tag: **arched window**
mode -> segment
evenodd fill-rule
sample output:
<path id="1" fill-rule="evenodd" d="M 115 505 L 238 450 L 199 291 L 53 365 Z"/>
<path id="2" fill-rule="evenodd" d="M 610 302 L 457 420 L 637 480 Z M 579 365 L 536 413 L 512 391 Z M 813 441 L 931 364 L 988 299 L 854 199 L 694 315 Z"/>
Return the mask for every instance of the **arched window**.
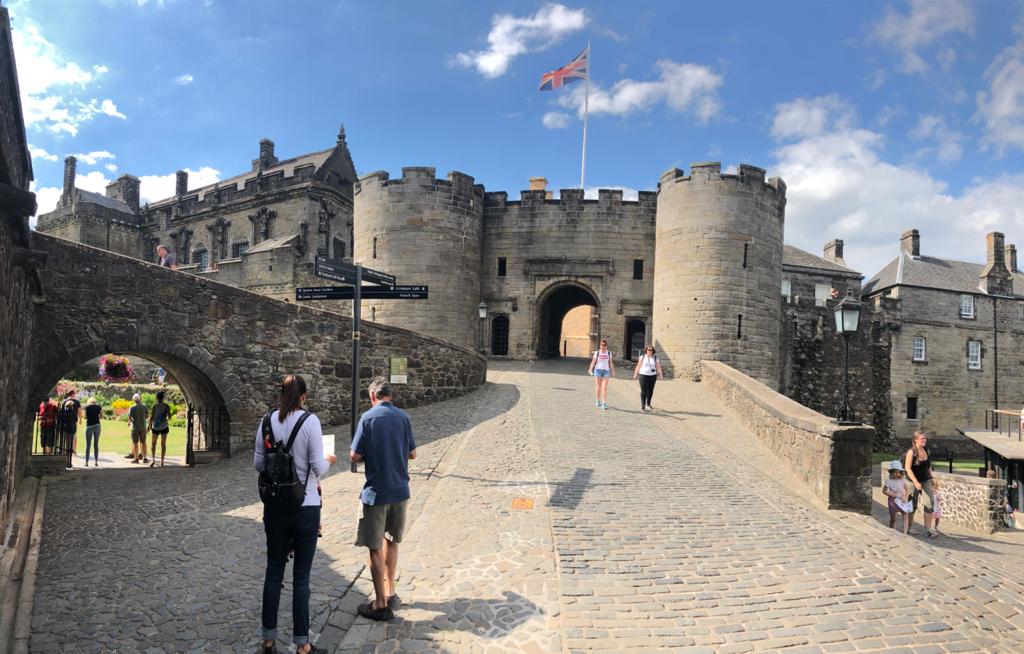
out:
<path id="1" fill-rule="evenodd" d="M 491 327 L 492 331 L 491 338 L 491 354 L 498 356 L 504 356 L 508 355 L 509 336 L 509 316 L 502 314 L 495 316 L 492 320 Z"/>

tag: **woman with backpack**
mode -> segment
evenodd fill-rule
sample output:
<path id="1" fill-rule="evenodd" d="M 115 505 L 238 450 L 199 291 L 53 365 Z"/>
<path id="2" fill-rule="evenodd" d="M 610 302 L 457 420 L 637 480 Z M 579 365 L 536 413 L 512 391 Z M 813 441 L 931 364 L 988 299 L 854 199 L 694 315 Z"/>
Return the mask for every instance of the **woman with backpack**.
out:
<path id="1" fill-rule="evenodd" d="M 663 371 L 653 345 L 646 345 L 643 356 L 638 361 L 632 378 L 640 380 L 641 411 L 652 410 L 651 401 L 655 384 L 658 378 L 663 378 Z"/>
<path id="2" fill-rule="evenodd" d="M 276 653 L 277 617 L 285 569 L 290 547 L 294 551 L 293 574 L 293 641 L 299 654 L 325 652 L 309 642 L 309 583 L 320 523 L 321 499 L 317 487 L 319 480 L 337 460 L 334 455 L 324 456 L 320 421 L 315 415 L 303 409 L 307 396 L 306 382 L 300 375 L 287 375 L 281 383 L 279 409 L 266 414 L 256 432 L 254 463 L 260 475 L 260 493 L 264 503 L 264 525 L 267 538 L 267 564 L 263 592 L 262 617 L 262 653 Z"/>

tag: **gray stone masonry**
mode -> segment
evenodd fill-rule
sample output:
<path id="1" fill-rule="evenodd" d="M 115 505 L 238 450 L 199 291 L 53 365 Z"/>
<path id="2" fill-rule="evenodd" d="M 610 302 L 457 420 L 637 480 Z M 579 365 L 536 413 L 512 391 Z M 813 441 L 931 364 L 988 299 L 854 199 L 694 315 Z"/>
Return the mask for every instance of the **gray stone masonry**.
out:
<path id="1" fill-rule="evenodd" d="M 978 533 L 990 534 L 1004 527 L 1004 508 L 1001 502 L 1006 485 L 1006 480 L 938 472 L 933 471 L 933 477 L 938 480 L 941 497 L 941 522 L 949 522 L 966 528 Z"/>
<path id="2" fill-rule="evenodd" d="M 873 429 L 868 426 L 839 426 L 833 421 L 773 391 L 763 384 L 718 361 L 703 361 L 701 380 L 715 397 L 732 411 L 734 417 L 762 441 L 766 447 L 776 455 L 784 466 L 794 473 L 807 485 L 818 502 L 828 508 L 840 508 L 865 513 L 870 512 L 871 498 L 870 476 Z"/>

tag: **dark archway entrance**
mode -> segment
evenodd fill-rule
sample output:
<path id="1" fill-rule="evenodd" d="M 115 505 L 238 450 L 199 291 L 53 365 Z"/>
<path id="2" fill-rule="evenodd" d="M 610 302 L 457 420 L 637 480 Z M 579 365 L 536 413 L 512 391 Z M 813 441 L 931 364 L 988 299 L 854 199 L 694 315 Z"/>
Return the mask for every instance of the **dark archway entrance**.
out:
<path id="1" fill-rule="evenodd" d="M 538 314 L 537 345 L 537 356 L 541 358 L 561 356 L 563 320 L 568 312 L 581 305 L 588 305 L 599 309 L 598 300 L 589 289 L 574 283 L 568 283 L 548 291 L 540 300 Z M 591 332 L 591 350 L 596 348 L 594 342 L 597 338 L 596 327 Z M 598 310 L 592 313 L 596 322 Z"/>
<path id="2" fill-rule="evenodd" d="M 638 357 L 638 351 L 642 350 L 646 336 L 646 326 L 643 320 L 636 318 L 628 318 L 626 322 L 625 339 L 623 350 L 627 359 L 635 361 Z"/>
<path id="3" fill-rule="evenodd" d="M 509 338 L 509 316 L 502 314 L 494 317 L 491 324 L 491 354 L 498 356 L 507 356 L 508 352 Z"/>

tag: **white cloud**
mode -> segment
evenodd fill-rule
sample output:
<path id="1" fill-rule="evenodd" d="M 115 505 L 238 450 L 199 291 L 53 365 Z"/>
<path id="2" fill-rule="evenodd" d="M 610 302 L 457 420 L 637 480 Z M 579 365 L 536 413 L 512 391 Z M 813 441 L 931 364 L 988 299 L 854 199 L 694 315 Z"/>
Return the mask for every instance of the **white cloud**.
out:
<path id="1" fill-rule="evenodd" d="M 175 84 L 186 86 L 192 84 L 194 81 L 194 77 L 190 74 L 182 74 L 174 79 Z"/>
<path id="2" fill-rule="evenodd" d="M 37 211 L 36 216 L 30 218 L 30 227 L 34 229 L 37 221 L 37 216 L 50 212 L 55 208 L 62 192 L 60 188 L 50 187 L 38 187 L 34 181 L 30 183 L 29 191 L 36 193 Z"/>
<path id="3" fill-rule="evenodd" d="M 54 162 L 58 161 L 59 157 L 55 154 L 51 154 L 44 149 L 33 146 L 30 144 L 28 147 L 30 157 L 34 160 L 42 160 Z"/>
<path id="4" fill-rule="evenodd" d="M 985 134 L 983 138 L 984 144 L 1002 153 L 1009 147 L 1024 148 L 1024 40 L 1001 51 L 984 75 L 990 82 L 990 91 L 977 93 L 978 117 L 984 121 Z"/>
<path id="5" fill-rule="evenodd" d="M 176 188 L 176 172 L 163 175 L 146 175 L 140 177 L 140 198 L 143 203 L 165 199 L 174 195 Z M 213 183 L 220 180 L 220 171 L 208 166 L 204 166 L 198 170 L 185 169 L 189 174 L 189 188 L 195 188 Z"/>
<path id="6" fill-rule="evenodd" d="M 117 165 L 112 163 L 109 163 L 105 165 L 106 169 L 111 172 L 115 172 L 119 169 Z"/>
<path id="7" fill-rule="evenodd" d="M 809 105 L 835 107 L 822 115 L 819 130 L 784 130 L 779 133 L 774 172 L 787 182 L 786 236 L 793 245 L 817 253 L 830 238 L 843 238 L 846 242 L 846 260 L 869 277 L 897 255 L 899 236 L 904 229 L 919 228 L 922 234 L 922 252 L 934 256 L 979 262 L 984 256 L 984 233 L 998 229 L 1011 237 L 1024 227 L 1024 173 L 974 182 L 958 195 L 950 192 L 945 182 L 916 167 L 888 162 L 882 156 L 884 140 L 881 134 L 858 126 L 855 117 L 841 99 L 828 97 L 799 101 Z M 934 121 L 924 121 L 921 133 L 934 133 Z M 777 115 L 791 111 L 793 102 L 777 106 Z"/>
<path id="8" fill-rule="evenodd" d="M 810 99 L 799 98 L 790 102 L 777 105 L 771 132 L 776 139 L 817 136 L 836 126 L 845 128 L 852 122 L 853 109 L 835 93 Z"/>
<path id="9" fill-rule="evenodd" d="M 935 156 L 940 161 L 946 163 L 957 161 L 962 155 L 962 149 L 961 142 L 963 137 L 961 133 L 950 128 L 942 117 L 935 115 L 922 115 L 910 133 L 911 138 L 919 140 L 930 140 L 935 142 L 934 147 L 927 147 L 919 152 L 917 156 L 928 157 Z"/>
<path id="10" fill-rule="evenodd" d="M 562 112 L 549 112 L 544 114 L 542 121 L 543 126 L 549 129 L 562 129 L 567 127 L 571 118 L 569 115 Z"/>
<path id="11" fill-rule="evenodd" d="M 900 54 L 902 58 L 899 67 L 904 73 L 923 73 L 929 69 L 930 65 L 922 52 L 934 46 L 945 37 L 959 33 L 974 36 L 974 14 L 966 0 L 911 0 L 908 14 L 903 14 L 888 6 L 883 18 L 874 25 L 872 36 L 879 44 Z M 935 56 L 944 70 L 948 70 L 956 58 L 956 51 L 950 47 L 944 47 Z"/>
<path id="12" fill-rule="evenodd" d="M 106 159 L 112 159 L 116 158 L 115 155 L 107 151 L 93 151 L 86 153 L 77 153 L 73 155 L 79 161 L 89 165 L 95 165 L 100 161 Z"/>
<path id="13" fill-rule="evenodd" d="M 101 171 L 91 171 L 85 174 L 77 173 L 75 180 L 75 186 L 80 189 L 105 195 L 107 185 L 113 181 L 105 176 Z"/>
<path id="14" fill-rule="evenodd" d="M 590 114 L 628 115 L 635 112 L 648 110 L 656 104 L 663 102 L 671 109 L 680 113 L 692 113 L 701 124 L 708 122 L 722 107 L 717 91 L 724 79 L 705 66 L 668 60 L 658 60 L 655 66 L 659 77 L 653 81 L 619 80 L 609 90 L 591 83 L 589 108 Z M 586 90 L 581 84 L 575 84 L 571 92 L 560 97 L 559 104 L 574 109 L 582 116 Z"/>
<path id="15" fill-rule="evenodd" d="M 99 113 L 123 119 L 125 115 L 117 110 L 115 103 L 111 99 L 84 101 L 80 97 L 101 76 L 110 71 L 106 66 L 98 65 L 87 68 L 74 61 L 70 61 L 45 38 L 34 23 L 20 21 L 14 26 L 13 41 L 18 64 L 22 105 L 26 127 L 76 135 L 80 125 L 91 120 Z"/>
<path id="16" fill-rule="evenodd" d="M 506 72 L 512 59 L 525 53 L 545 50 L 572 33 L 580 30 L 589 22 L 586 13 L 583 9 L 574 10 L 560 4 L 547 4 L 531 16 L 517 17 L 510 14 L 498 14 L 493 17 L 492 26 L 487 38 L 488 49 L 480 51 L 460 52 L 454 56 L 453 62 L 467 68 L 474 68 L 487 78 L 498 78 Z"/>

